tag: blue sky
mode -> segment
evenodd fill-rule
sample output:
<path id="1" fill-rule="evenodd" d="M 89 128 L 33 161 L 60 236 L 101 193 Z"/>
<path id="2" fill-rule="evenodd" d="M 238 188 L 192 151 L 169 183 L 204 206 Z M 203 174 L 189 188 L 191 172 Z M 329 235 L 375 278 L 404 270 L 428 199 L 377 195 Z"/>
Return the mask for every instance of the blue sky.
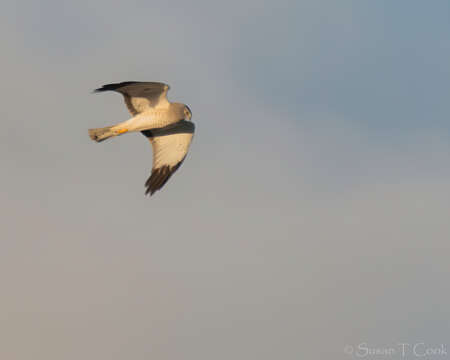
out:
<path id="1" fill-rule="evenodd" d="M 0 6 L 0 38 L 2 42 L 2 131 L 0 135 L 0 158 L 2 162 L 0 277 L 4 295 L 0 301 L 1 358 L 13 359 L 139 359 L 322 358 L 351 359 L 343 347 L 365 342 L 374 347 L 396 347 L 398 342 L 448 345 L 450 293 L 447 284 L 449 270 L 449 121 L 450 5 L 443 1 L 339 1 L 257 1 L 127 2 L 101 1 L 4 1 Z M 144 183 L 151 169 L 151 150 L 142 135 L 132 134 L 96 145 L 89 139 L 86 129 L 114 124 L 130 117 L 118 94 L 92 95 L 91 90 L 105 83 L 128 80 L 161 80 L 171 85 L 170 100 L 189 104 L 197 130 L 187 160 L 163 190 L 150 199 L 144 197 Z"/>

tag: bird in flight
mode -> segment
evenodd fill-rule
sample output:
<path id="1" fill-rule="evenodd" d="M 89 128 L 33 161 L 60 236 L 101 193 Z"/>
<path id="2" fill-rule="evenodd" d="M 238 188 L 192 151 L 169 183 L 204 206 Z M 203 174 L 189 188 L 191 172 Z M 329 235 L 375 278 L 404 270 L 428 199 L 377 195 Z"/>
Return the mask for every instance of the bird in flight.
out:
<path id="1" fill-rule="evenodd" d="M 129 81 L 125 82 L 104 85 L 93 92 L 115 91 L 122 94 L 132 118 L 116 125 L 88 130 L 91 139 L 98 142 L 130 132 L 140 132 L 150 141 L 153 151 L 153 165 L 151 174 L 145 184 L 146 188 L 145 194 L 153 195 L 154 192 L 162 188 L 176 170 L 180 167 L 186 156 L 196 127 L 191 121 L 192 113 L 187 105 L 179 103 L 172 103 L 167 100 L 167 93 L 170 87 L 166 84 L 157 82 L 145 82 Z"/>

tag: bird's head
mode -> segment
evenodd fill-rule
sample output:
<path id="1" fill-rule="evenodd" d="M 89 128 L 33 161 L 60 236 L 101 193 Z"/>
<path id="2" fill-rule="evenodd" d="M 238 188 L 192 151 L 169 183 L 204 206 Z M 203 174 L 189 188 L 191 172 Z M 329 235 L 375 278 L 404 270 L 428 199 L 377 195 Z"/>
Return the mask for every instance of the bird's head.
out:
<path id="1" fill-rule="evenodd" d="M 185 120 L 189 120 L 190 121 L 192 117 L 192 113 L 190 109 L 187 105 L 184 105 L 184 112 Z"/>

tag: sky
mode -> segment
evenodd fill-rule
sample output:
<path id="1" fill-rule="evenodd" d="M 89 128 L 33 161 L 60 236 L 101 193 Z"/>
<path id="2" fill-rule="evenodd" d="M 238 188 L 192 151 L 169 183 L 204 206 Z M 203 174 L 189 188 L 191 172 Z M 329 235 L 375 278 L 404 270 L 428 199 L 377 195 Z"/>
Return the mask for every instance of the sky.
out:
<path id="1" fill-rule="evenodd" d="M 0 134 L 1 187 L 0 198 L 0 358 L 9 360 L 150 359 L 415 359 L 427 349 L 450 348 L 449 227 L 450 193 L 450 101 L 450 4 L 446 1 L 256 1 L 252 0 L 206 1 L 20 1 L 4 0 L 0 5 L 2 130 Z M 92 90 L 104 84 L 130 80 L 166 82 L 171 85 L 169 100 L 189 104 L 197 130 L 186 162 L 160 191 L 150 198 L 144 196 L 144 184 L 151 170 L 151 149 L 142 134 L 129 134 L 98 144 L 91 141 L 86 129 L 111 125 L 130 118 L 119 94 L 92 94 Z M 441 352 L 428 358 L 439 359 L 449 357 Z M 394 349 L 377 355 L 370 352 Z"/>

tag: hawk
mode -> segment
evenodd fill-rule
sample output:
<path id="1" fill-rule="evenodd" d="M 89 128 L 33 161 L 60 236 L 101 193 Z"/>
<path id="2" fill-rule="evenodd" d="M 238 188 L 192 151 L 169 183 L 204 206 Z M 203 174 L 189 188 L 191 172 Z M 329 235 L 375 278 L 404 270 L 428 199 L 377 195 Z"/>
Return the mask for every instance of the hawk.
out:
<path id="1" fill-rule="evenodd" d="M 158 82 L 145 82 L 130 81 L 104 85 L 93 92 L 116 91 L 123 95 L 127 107 L 133 118 L 116 125 L 88 130 L 91 139 L 98 142 L 130 132 L 140 132 L 150 141 L 153 151 L 153 164 L 151 174 L 145 184 L 146 189 L 145 194 L 153 195 L 154 192 L 161 189 L 173 174 L 182 164 L 186 156 L 193 137 L 195 126 L 191 121 L 192 113 L 187 105 L 179 103 L 172 103 L 167 100 L 167 93 L 170 87 L 166 84 Z"/>

